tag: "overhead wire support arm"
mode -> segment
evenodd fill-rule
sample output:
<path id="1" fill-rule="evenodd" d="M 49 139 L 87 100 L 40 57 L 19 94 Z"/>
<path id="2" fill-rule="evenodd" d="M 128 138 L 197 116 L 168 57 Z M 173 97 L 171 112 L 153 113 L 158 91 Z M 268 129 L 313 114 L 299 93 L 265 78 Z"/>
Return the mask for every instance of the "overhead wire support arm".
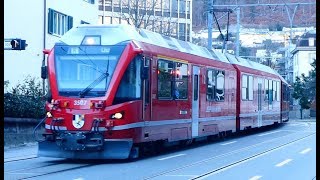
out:
<path id="1" fill-rule="evenodd" d="M 222 37 L 223 41 L 222 54 L 225 48 L 225 44 L 227 40 L 228 42 L 228 35 L 229 19 L 230 13 L 231 13 L 234 11 L 230 9 L 212 9 L 213 16 L 214 18 L 219 31 Z M 221 30 L 217 17 L 216 17 L 214 12 L 227 12 L 228 17 L 227 24 L 227 35 L 226 35 L 227 37 L 224 36 Z"/>

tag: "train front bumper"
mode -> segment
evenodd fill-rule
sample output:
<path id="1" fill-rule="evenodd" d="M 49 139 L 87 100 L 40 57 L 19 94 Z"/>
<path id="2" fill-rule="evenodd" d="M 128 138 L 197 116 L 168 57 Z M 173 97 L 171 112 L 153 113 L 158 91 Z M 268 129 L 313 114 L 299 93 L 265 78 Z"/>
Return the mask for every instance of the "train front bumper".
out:
<path id="1" fill-rule="evenodd" d="M 38 143 L 38 157 L 53 157 L 57 158 L 80 159 L 125 159 L 129 158 L 129 157 L 132 147 L 133 142 L 132 139 L 104 139 L 104 141 L 101 146 L 100 150 L 84 149 L 79 150 L 75 150 L 65 149 L 58 145 L 56 141 L 47 141 L 49 140 L 43 141 Z"/>

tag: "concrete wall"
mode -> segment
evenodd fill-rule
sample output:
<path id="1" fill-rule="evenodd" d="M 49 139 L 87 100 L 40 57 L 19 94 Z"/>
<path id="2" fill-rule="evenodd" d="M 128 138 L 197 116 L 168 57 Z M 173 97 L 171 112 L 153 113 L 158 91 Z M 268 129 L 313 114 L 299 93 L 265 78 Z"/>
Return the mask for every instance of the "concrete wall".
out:
<path id="1" fill-rule="evenodd" d="M 294 119 L 299 119 L 301 118 L 301 114 L 300 110 L 292 110 L 294 111 L 290 111 L 289 114 L 289 118 Z M 310 109 L 306 110 L 303 110 L 302 113 L 302 118 L 306 118 L 315 117 L 315 111 L 312 111 L 311 113 Z"/>
<path id="2" fill-rule="evenodd" d="M 41 120 L 42 119 L 36 119 L 16 118 L 11 118 L 5 117 L 4 120 L 4 145 L 5 147 L 12 146 L 17 146 L 22 145 L 26 143 L 31 143 L 36 142 L 35 138 L 33 136 L 33 131 L 34 129 Z M 37 136 L 36 137 L 38 138 L 42 138 L 42 132 L 44 132 L 44 124 L 42 124 L 36 132 Z"/>

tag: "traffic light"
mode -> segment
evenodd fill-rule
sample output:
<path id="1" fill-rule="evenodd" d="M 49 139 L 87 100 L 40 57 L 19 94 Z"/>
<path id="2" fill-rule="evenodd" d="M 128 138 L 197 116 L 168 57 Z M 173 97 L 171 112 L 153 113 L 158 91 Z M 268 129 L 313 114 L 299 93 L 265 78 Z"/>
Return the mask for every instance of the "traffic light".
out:
<path id="1" fill-rule="evenodd" d="M 12 50 L 25 50 L 26 44 L 26 40 L 16 39 L 12 39 L 11 42 Z"/>

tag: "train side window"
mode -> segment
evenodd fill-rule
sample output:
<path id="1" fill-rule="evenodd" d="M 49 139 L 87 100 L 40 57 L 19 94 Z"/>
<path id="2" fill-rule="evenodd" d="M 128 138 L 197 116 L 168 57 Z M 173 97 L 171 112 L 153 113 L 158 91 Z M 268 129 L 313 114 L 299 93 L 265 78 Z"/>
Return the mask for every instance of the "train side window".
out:
<path id="1" fill-rule="evenodd" d="M 273 92 L 273 85 L 272 87 L 273 83 L 272 85 L 272 80 L 268 80 L 269 84 L 268 82 L 269 86 L 269 90 L 267 91 L 269 91 L 268 96 L 269 94 L 269 104 L 272 104 L 273 99 L 273 95 L 272 90 Z"/>
<path id="2" fill-rule="evenodd" d="M 278 81 L 276 82 L 277 88 L 277 94 L 276 92 L 277 96 L 276 94 L 277 99 L 275 100 L 280 101 L 280 82 Z"/>
<path id="3" fill-rule="evenodd" d="M 253 100 L 253 76 L 243 75 L 242 78 L 242 100 Z"/>
<path id="4" fill-rule="evenodd" d="M 175 64 L 175 69 L 174 73 L 175 77 L 175 88 L 174 93 L 175 91 L 174 98 L 177 99 L 187 99 L 188 95 L 188 65 L 183 63 L 177 62 Z"/>
<path id="5" fill-rule="evenodd" d="M 208 70 L 207 73 L 207 100 L 214 100 L 215 96 L 215 92 L 216 88 L 215 86 L 216 84 L 214 76 L 215 72 L 214 70 Z"/>
<path id="6" fill-rule="evenodd" d="M 248 76 L 247 75 L 243 75 L 242 78 L 242 100 L 247 100 L 248 98 L 248 84 L 247 79 L 248 81 Z"/>
<path id="7" fill-rule="evenodd" d="M 173 63 L 174 62 L 163 60 L 158 60 L 158 98 L 161 99 L 172 99 L 172 83 L 173 77 L 172 75 L 174 70 Z"/>
<path id="8" fill-rule="evenodd" d="M 273 101 L 276 101 L 277 99 L 277 85 L 276 81 L 273 81 L 273 92 L 272 90 L 273 94 Z"/>
<path id="9" fill-rule="evenodd" d="M 224 101 L 224 87 L 225 75 L 224 71 L 215 71 L 217 72 L 216 75 L 216 100 L 219 101 Z"/>
<path id="10" fill-rule="evenodd" d="M 253 100 L 253 76 L 248 76 L 248 98 L 249 100 Z"/>
<path id="11" fill-rule="evenodd" d="M 224 101 L 224 91 L 225 77 L 225 73 L 224 71 L 216 70 L 208 70 L 207 73 L 207 100 L 216 101 Z"/>
<path id="12" fill-rule="evenodd" d="M 264 97 L 265 101 L 268 101 L 269 97 L 269 88 L 268 79 L 265 79 L 265 99 Z"/>
<path id="13" fill-rule="evenodd" d="M 285 86 L 283 83 L 282 88 L 282 97 L 283 101 L 288 101 L 288 97 L 286 84 Z"/>

